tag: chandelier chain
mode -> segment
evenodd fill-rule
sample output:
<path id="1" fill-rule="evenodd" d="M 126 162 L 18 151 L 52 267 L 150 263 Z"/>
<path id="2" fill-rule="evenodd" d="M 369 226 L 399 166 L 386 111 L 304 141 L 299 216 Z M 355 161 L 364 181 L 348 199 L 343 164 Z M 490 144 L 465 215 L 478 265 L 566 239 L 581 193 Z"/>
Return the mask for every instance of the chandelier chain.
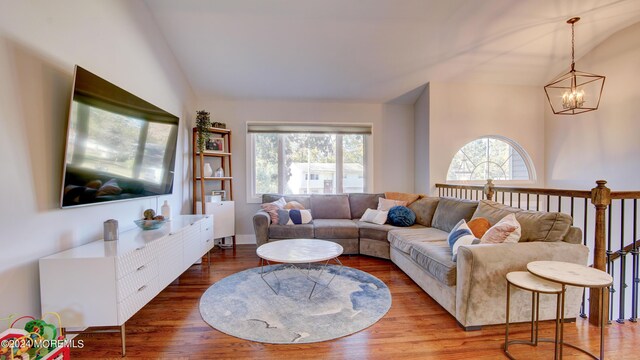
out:
<path id="1" fill-rule="evenodd" d="M 571 69 L 574 70 L 575 64 L 575 59 L 574 61 L 575 55 L 575 38 L 574 27 L 575 23 L 571 23 L 572 33 L 572 49 L 571 58 L 572 60 L 571 65 Z"/>

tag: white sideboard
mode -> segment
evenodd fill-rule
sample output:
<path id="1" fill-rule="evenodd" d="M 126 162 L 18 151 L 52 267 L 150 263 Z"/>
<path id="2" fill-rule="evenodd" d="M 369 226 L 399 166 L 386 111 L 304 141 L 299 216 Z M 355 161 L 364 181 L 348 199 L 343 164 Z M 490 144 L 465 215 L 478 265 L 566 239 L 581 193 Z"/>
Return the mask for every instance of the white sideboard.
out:
<path id="1" fill-rule="evenodd" d="M 123 355 L 124 353 L 124 326 L 125 322 L 213 247 L 213 215 L 182 215 L 175 217 L 160 229 L 144 231 L 136 229 L 120 233 L 118 241 L 96 241 L 43 258 L 39 260 L 40 274 L 41 304 L 42 313 L 55 312 L 60 314 L 64 328 L 83 328 L 99 326 L 120 326 L 123 334 Z"/>

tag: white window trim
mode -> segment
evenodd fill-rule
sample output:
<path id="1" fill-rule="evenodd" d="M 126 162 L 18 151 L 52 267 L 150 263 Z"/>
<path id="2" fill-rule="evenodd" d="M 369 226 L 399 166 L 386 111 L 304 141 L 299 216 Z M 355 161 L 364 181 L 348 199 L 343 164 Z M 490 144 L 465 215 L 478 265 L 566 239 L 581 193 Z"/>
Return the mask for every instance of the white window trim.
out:
<path id="1" fill-rule="evenodd" d="M 245 128 L 246 142 L 246 159 L 247 173 L 248 177 L 246 183 L 246 202 L 251 203 L 258 204 L 262 203 L 262 194 L 256 194 L 252 191 L 255 189 L 255 160 L 254 156 L 255 150 L 255 145 L 251 134 Z M 364 158 L 364 163 L 365 193 L 372 192 L 374 188 L 374 167 L 373 158 L 374 146 L 373 134 L 366 136 Z M 343 179 L 341 177 L 336 182 L 342 184 Z M 338 155 L 336 152 L 336 162 L 338 159 Z M 340 174 L 342 174 L 342 169 L 339 169 Z M 332 126 L 333 124 L 325 124 L 328 126 Z M 282 174 L 281 168 L 278 174 Z M 343 125 L 345 124 L 334 124 L 336 125 Z M 374 126 L 371 124 L 372 130 Z M 281 152 L 283 149 L 279 149 Z"/>
<path id="2" fill-rule="evenodd" d="M 474 141 L 485 138 L 490 138 L 499 140 L 507 143 L 518 152 L 523 159 L 528 172 L 530 179 L 526 180 L 492 180 L 495 185 L 507 186 L 512 185 L 516 186 L 533 185 L 537 183 L 537 175 L 533 161 L 526 150 L 517 142 L 507 137 L 499 135 L 483 135 L 469 141 L 460 147 L 454 154 L 454 156 L 466 145 Z M 482 185 L 486 184 L 487 180 L 450 180 L 446 179 L 452 159 L 449 161 L 449 165 L 447 168 L 447 173 L 445 176 L 445 184 L 462 185 Z"/>

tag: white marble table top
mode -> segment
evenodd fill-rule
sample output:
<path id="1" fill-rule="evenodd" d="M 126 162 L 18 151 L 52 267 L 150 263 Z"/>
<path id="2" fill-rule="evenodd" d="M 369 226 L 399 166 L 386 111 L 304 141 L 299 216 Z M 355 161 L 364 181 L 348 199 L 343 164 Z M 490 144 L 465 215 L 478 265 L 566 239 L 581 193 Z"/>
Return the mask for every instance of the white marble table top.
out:
<path id="1" fill-rule="evenodd" d="M 514 272 L 511 272 L 506 275 L 507 280 L 512 284 L 520 288 L 527 290 L 543 293 L 556 294 L 562 292 L 562 287 L 559 283 L 546 280 L 526 271 L 518 271 Z"/>
<path id="2" fill-rule="evenodd" d="M 597 288 L 606 287 L 612 284 L 613 279 L 610 275 L 603 271 L 583 265 L 565 262 L 553 261 L 535 261 L 527 264 L 527 270 L 533 274 L 542 278 L 562 284 L 582 287 Z"/>
<path id="3" fill-rule="evenodd" d="M 287 240 L 280 240 L 267 243 L 260 246 L 257 250 L 257 255 L 261 258 L 270 261 L 286 263 L 305 263 L 325 261 L 335 258 L 342 254 L 343 250 L 342 246 L 336 243 L 330 241 L 315 239 L 291 239 Z"/>

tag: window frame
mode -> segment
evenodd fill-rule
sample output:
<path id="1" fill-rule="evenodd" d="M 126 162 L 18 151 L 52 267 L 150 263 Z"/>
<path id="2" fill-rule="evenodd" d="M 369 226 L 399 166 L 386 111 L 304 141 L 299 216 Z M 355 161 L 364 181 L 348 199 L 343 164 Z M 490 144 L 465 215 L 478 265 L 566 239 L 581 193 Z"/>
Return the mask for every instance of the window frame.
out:
<path id="1" fill-rule="evenodd" d="M 262 203 L 262 194 L 255 193 L 255 180 L 256 176 L 255 165 L 255 147 L 254 134 L 246 130 L 246 152 L 247 174 L 246 199 L 247 203 Z M 363 165 L 364 167 L 364 188 L 363 193 L 370 192 L 373 188 L 373 175 L 374 171 L 373 162 L 373 132 L 365 136 L 364 143 Z M 282 138 L 287 135 L 284 133 L 279 137 L 278 146 L 278 177 L 279 175 L 278 193 L 282 193 L 284 182 L 284 173 L 285 168 L 284 159 L 284 148 Z M 336 164 L 342 164 L 343 156 L 342 136 L 347 134 L 337 133 L 331 134 L 336 136 Z M 343 193 L 343 166 L 336 166 L 336 184 L 337 194 Z M 345 126 L 345 124 L 331 124 L 323 123 L 322 126 Z M 373 129 L 373 124 L 358 124 L 355 126 L 364 125 Z M 288 123 L 285 125 L 292 128 L 299 124 Z M 309 124 L 300 124 L 301 128 Z M 307 194 L 291 194 L 294 195 L 309 195 Z"/>
<path id="2" fill-rule="evenodd" d="M 505 185 L 531 185 L 537 183 L 537 176 L 534 164 L 527 151 L 517 142 L 507 137 L 499 135 L 484 135 L 475 138 L 465 143 L 456 150 L 449 161 L 445 175 L 445 183 L 457 185 L 481 185 L 486 184 L 487 180 L 450 180 L 447 178 L 451 164 L 454 158 L 460 150 L 472 142 L 482 139 L 495 139 L 506 143 L 517 152 L 523 160 L 529 175 L 529 179 L 523 180 L 500 180 L 492 179 L 494 184 Z"/>

